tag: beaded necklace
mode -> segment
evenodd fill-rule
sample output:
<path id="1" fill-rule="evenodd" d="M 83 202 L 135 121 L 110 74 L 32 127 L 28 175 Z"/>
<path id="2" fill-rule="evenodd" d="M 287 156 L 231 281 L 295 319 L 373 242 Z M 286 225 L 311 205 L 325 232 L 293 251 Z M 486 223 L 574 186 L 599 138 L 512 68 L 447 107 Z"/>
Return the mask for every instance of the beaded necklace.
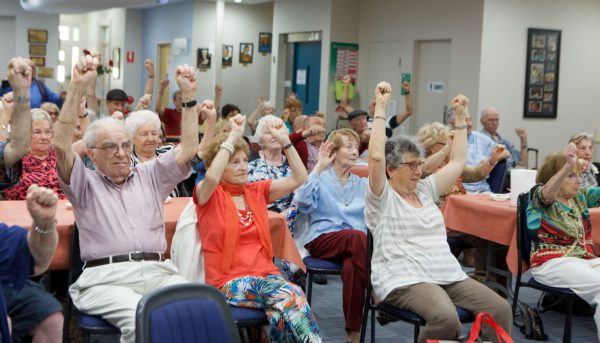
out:
<path id="1" fill-rule="evenodd" d="M 336 192 L 340 197 L 343 200 L 345 208 L 346 206 L 347 208 L 352 201 L 354 196 L 355 186 L 355 185 L 352 181 L 351 187 L 351 191 L 350 195 L 349 200 L 344 196 L 343 187 L 340 182 L 344 179 L 340 179 L 331 167 L 330 172 L 334 178 L 338 180 L 338 183 L 336 183 L 334 188 Z M 349 183 L 350 182 L 350 178 L 347 179 Z"/>

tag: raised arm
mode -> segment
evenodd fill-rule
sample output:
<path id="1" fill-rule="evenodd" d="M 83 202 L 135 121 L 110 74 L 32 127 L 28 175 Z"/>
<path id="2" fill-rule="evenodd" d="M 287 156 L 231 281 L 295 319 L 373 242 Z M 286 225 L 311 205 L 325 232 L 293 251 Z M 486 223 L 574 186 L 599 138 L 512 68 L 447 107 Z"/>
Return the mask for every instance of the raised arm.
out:
<path id="1" fill-rule="evenodd" d="M 272 202 L 292 192 L 306 181 L 307 177 L 307 171 L 299 155 L 288 137 L 288 129 L 280 118 L 277 118 L 267 123 L 267 127 L 270 133 L 279 141 L 291 170 L 291 175 L 287 177 L 273 181 L 270 188 L 270 197 L 269 201 Z"/>
<path id="2" fill-rule="evenodd" d="M 217 84 L 214 88 L 215 94 L 214 101 L 214 105 L 218 115 L 220 113 L 222 98 L 222 92 L 223 90 L 221 86 Z"/>
<path id="3" fill-rule="evenodd" d="M 86 91 L 86 93 L 87 107 L 96 114 L 99 113 L 99 103 L 96 94 L 96 85 L 97 79 L 93 79 L 90 83 Z M 93 58 L 97 58 L 98 62 L 98 64 L 101 64 L 102 60 L 102 55 L 99 53 L 93 53 L 92 56 Z"/>
<path id="4" fill-rule="evenodd" d="M 147 93 L 142 96 L 136 105 L 134 110 L 137 111 L 141 110 L 145 110 L 149 109 L 151 100 L 151 94 Z"/>
<path id="5" fill-rule="evenodd" d="M 251 130 L 252 134 L 254 134 L 258 121 L 257 117 L 258 118 L 259 114 L 261 114 L 264 108 L 265 100 L 264 96 L 259 96 L 257 99 L 257 107 L 251 114 L 248 118 L 247 120 L 247 124 Z"/>
<path id="6" fill-rule="evenodd" d="M 444 147 L 435 153 L 430 155 L 425 159 L 425 163 L 423 167 L 423 176 L 427 176 L 432 174 L 442 166 L 443 166 L 445 162 L 447 157 L 451 154 L 452 144 L 450 140 Z"/>
<path id="7" fill-rule="evenodd" d="M 197 155 L 201 160 L 203 157 L 203 152 L 205 148 L 215 135 L 215 127 L 217 115 L 217 111 L 216 106 L 211 100 L 204 100 L 200 105 L 199 103 L 200 116 L 204 118 L 205 127 L 205 131 L 201 141 L 198 147 Z"/>
<path id="8" fill-rule="evenodd" d="M 56 214 L 58 197 L 54 191 L 35 185 L 29 186 L 27 197 L 27 208 L 33 220 L 32 228 L 28 234 L 28 246 L 35 263 L 34 274 L 42 274 L 49 266 L 57 246 L 58 242 L 58 234 L 56 230 Z"/>
<path id="9" fill-rule="evenodd" d="M 74 153 L 72 147 L 73 133 L 78 120 L 79 107 L 81 102 L 81 98 L 86 94 L 86 90 L 97 75 L 96 69 L 98 64 L 98 59 L 88 55 L 80 58 L 79 62 L 76 63 L 73 69 L 71 82 L 69 86 L 69 90 L 58 119 L 55 126 L 54 145 L 57 156 L 57 167 L 60 178 L 66 183 L 70 184 L 70 178 L 74 162 Z"/>
<path id="10" fill-rule="evenodd" d="M 575 143 L 570 143 L 565 147 L 564 152 L 566 156 L 566 162 L 562 168 L 554 175 L 549 179 L 543 187 L 542 193 L 543 201 L 547 204 L 551 204 L 557 197 L 560 189 L 564 180 L 571 174 L 573 169 L 577 162 L 577 154 L 576 156 L 577 149 Z"/>
<path id="11" fill-rule="evenodd" d="M 0 141 L 4 141 L 8 139 L 9 135 L 8 131 L 11 120 L 14 107 L 13 93 L 10 91 L 2 96 L 1 100 L 2 102 L 2 106 L 0 109 Z"/>
<path id="12" fill-rule="evenodd" d="M 158 94 L 155 103 L 155 111 L 159 116 L 160 117 L 163 115 L 164 111 L 162 100 L 165 89 L 167 88 L 169 84 L 169 80 L 165 79 L 160 82 Z"/>
<path id="13" fill-rule="evenodd" d="M 13 166 L 17 162 L 26 154 L 29 149 L 31 141 L 31 127 L 32 119 L 30 109 L 30 95 L 29 91 L 32 80 L 32 71 L 29 65 L 29 60 L 18 57 L 10 60 L 8 64 L 8 68 L 7 72 L 9 81 L 13 89 L 13 113 L 11 118 L 12 122 L 11 128 L 12 132 L 12 137 L 10 141 L 6 146 L 4 152 L 4 162 L 7 167 Z"/>
<path id="14" fill-rule="evenodd" d="M 524 168 L 528 168 L 528 143 L 527 136 L 526 132 L 524 128 L 516 128 L 515 131 L 518 136 L 520 140 L 520 159 L 518 165 L 524 167 Z"/>
<path id="15" fill-rule="evenodd" d="M 349 105 L 348 97 L 349 97 L 348 93 L 350 88 L 349 85 L 352 79 L 350 75 L 344 75 L 342 79 L 343 85 L 342 89 L 342 93 L 340 97 L 340 107 L 342 107 L 347 114 L 351 113 L 355 109 Z"/>
<path id="16" fill-rule="evenodd" d="M 401 124 L 412 115 L 413 111 L 413 100 L 410 93 L 410 83 L 407 81 L 403 81 L 402 88 L 404 89 L 405 105 L 405 112 L 400 112 L 395 116 L 394 120 L 390 121 L 390 126 L 392 130 Z"/>
<path id="17" fill-rule="evenodd" d="M 155 68 L 152 60 L 148 59 L 144 59 L 144 68 L 146 69 L 147 75 L 146 82 L 144 90 L 144 94 L 147 95 L 151 95 L 153 92 L 154 81 L 155 75 Z"/>
<path id="18" fill-rule="evenodd" d="M 207 170 L 205 175 L 205 179 L 200 182 L 196 187 L 196 201 L 201 205 L 206 203 L 211 197 L 219 182 L 231 155 L 228 149 L 224 148 L 221 148 L 216 155 Z M 236 141 L 241 138 L 242 138 L 245 124 L 245 116 L 239 114 L 229 120 L 232 129 L 224 143 L 234 146 Z"/>
<path id="19" fill-rule="evenodd" d="M 446 192 L 449 187 L 454 184 L 464 169 L 467 159 L 467 129 L 466 118 L 468 99 L 463 95 L 457 95 L 452 101 L 452 106 L 456 114 L 454 136 L 452 145 L 451 156 L 449 163 L 437 172 L 433 174 L 437 185 L 438 194 L 442 194 Z"/>
<path id="20" fill-rule="evenodd" d="M 181 133 L 180 144 L 174 150 L 175 156 L 178 166 L 184 166 L 197 153 L 198 143 L 198 115 L 195 106 L 193 107 L 182 107 Z M 181 92 L 183 104 L 196 99 L 196 78 L 194 68 L 186 65 L 176 67 L 175 78 Z"/>
<path id="21" fill-rule="evenodd" d="M 379 196 L 382 194 L 385 185 L 386 177 L 385 169 L 386 165 L 385 150 L 386 135 L 385 128 L 385 124 L 387 119 L 386 114 L 386 107 L 389 101 L 391 92 L 391 87 L 389 83 L 385 82 L 379 82 L 375 90 L 375 107 L 374 118 L 369 141 L 369 184 L 374 195 Z"/>

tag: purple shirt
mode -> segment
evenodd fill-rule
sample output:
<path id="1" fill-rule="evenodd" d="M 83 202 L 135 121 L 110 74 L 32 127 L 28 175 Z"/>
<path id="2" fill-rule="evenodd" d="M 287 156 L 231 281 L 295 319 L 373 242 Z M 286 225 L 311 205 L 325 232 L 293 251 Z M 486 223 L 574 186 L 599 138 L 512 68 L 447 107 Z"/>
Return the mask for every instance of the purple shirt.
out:
<path id="1" fill-rule="evenodd" d="M 188 162 L 182 169 L 176 163 L 174 151 L 172 150 L 153 160 L 133 167 L 126 181 L 119 187 L 112 182 L 111 178 L 98 171 L 93 171 L 85 167 L 80 157 L 76 155 L 69 186 L 60 180 L 61 187 L 72 204 L 80 236 L 81 257 L 83 261 L 119 254 L 137 251 L 164 252 L 167 246 L 165 235 L 163 208 L 163 202 L 176 185 L 187 178 L 191 172 L 191 166 Z"/>

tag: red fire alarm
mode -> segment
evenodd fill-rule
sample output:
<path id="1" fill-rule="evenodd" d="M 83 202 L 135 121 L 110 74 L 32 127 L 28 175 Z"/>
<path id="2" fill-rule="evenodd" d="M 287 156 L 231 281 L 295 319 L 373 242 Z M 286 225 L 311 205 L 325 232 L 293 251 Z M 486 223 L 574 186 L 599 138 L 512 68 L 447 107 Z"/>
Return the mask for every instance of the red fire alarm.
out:
<path id="1" fill-rule="evenodd" d="M 127 51 L 126 54 L 126 62 L 129 63 L 133 63 L 134 61 L 134 51 Z"/>

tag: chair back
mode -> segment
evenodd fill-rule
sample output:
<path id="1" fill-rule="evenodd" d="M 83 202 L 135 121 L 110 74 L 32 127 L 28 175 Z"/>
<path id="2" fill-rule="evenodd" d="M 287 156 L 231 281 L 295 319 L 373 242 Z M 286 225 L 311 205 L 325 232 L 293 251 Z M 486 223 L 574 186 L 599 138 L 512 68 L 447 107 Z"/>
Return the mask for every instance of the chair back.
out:
<path id="1" fill-rule="evenodd" d="M 527 219 L 527 208 L 529 204 L 529 200 L 530 192 L 524 192 L 519 195 L 517 199 L 517 241 L 516 241 L 518 257 L 517 261 L 519 261 L 518 266 L 518 275 L 522 274 L 522 262 L 529 266 L 530 261 L 531 241 L 531 237 L 528 230 Z"/>
<path id="2" fill-rule="evenodd" d="M 161 288 L 146 295 L 139 301 L 136 313 L 136 342 L 140 343 L 165 342 L 229 342 L 236 343 L 240 342 L 237 329 L 231 312 L 222 294 L 214 286 L 195 284 L 180 284 Z"/>
<path id="3" fill-rule="evenodd" d="M 73 227 L 73 234 L 71 238 L 71 247 L 69 256 L 68 275 L 67 285 L 68 287 L 77 280 L 83 271 L 83 262 L 81 258 L 79 239 L 78 229 L 76 223 Z"/>
<path id="4" fill-rule="evenodd" d="M 489 183 L 490 188 L 493 193 L 503 193 L 504 191 L 503 187 L 508 167 L 507 160 L 499 161 L 494 167 L 491 171 L 487 179 L 488 185 Z"/>

